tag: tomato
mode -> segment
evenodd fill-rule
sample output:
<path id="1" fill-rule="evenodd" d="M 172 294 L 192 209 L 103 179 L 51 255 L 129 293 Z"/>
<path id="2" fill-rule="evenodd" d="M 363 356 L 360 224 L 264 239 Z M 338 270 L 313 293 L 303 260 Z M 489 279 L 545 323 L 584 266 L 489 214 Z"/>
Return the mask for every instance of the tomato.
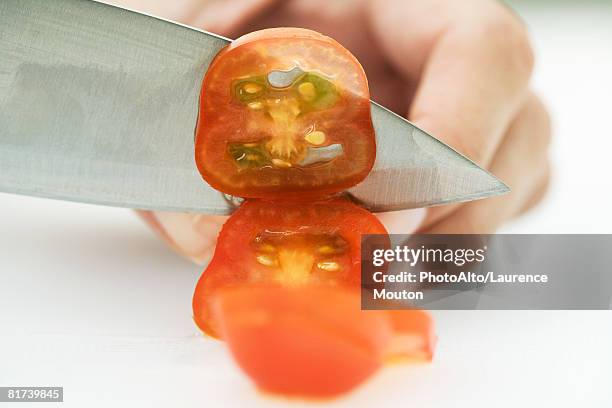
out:
<path id="1" fill-rule="evenodd" d="M 246 286 L 239 288 L 221 290 L 215 297 L 214 313 L 219 323 L 222 336 L 227 342 L 235 360 L 262 390 L 275 393 L 313 397 L 328 397 L 349 391 L 374 373 L 384 363 L 385 351 L 391 337 L 391 326 L 386 316 L 378 311 L 361 311 L 359 292 L 324 286 L 296 288 Z"/>
<path id="2" fill-rule="evenodd" d="M 232 195 L 251 198 L 277 198 L 317 196 L 343 191 L 363 180 L 371 169 L 375 159 L 375 136 L 370 114 L 369 91 L 364 71 L 353 55 L 332 39 L 312 31 L 295 28 L 276 28 L 255 32 L 241 37 L 222 50 L 211 63 L 202 84 L 199 115 L 196 133 L 195 159 L 199 170 L 205 180 L 216 189 Z"/>
<path id="3" fill-rule="evenodd" d="M 197 284 L 193 300 L 194 321 L 206 334 L 226 340 L 237 362 L 263 391 L 312 397 L 329 397 L 348 391 L 369 377 L 387 361 L 394 359 L 430 360 L 435 340 L 432 321 L 427 313 L 415 310 L 361 310 L 361 235 L 387 233 L 374 215 L 345 199 L 329 197 L 362 181 L 374 165 L 376 146 L 370 111 L 369 92 L 365 73 L 355 58 L 334 40 L 312 31 L 292 28 L 276 28 L 244 35 L 222 50 L 211 63 L 202 84 L 195 148 L 196 164 L 203 178 L 217 190 L 247 199 L 225 224 L 220 233 L 213 258 Z"/>
<path id="4" fill-rule="evenodd" d="M 286 287 L 300 287 L 319 285 L 360 289 L 360 240 L 362 234 L 386 234 L 386 230 L 374 215 L 347 200 L 336 198 L 311 202 L 254 200 L 246 201 L 227 221 L 220 232 L 213 258 L 197 284 L 193 301 L 194 318 L 199 327 L 208 334 L 218 337 L 218 330 L 210 312 L 210 299 L 220 288 L 240 286 L 247 284 L 270 284 Z"/>
<path id="5" fill-rule="evenodd" d="M 387 359 L 391 361 L 411 360 L 430 361 L 432 360 L 436 339 L 432 317 L 425 311 L 414 309 L 399 309 L 385 311 L 388 315 L 390 319 L 394 334 L 391 342 L 388 346 L 386 352 Z"/>

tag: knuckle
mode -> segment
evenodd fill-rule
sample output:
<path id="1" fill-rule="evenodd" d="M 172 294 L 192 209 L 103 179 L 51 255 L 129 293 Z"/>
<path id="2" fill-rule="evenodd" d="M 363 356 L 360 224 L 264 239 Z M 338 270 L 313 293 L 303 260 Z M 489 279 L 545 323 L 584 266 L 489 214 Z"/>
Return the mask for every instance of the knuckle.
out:
<path id="1" fill-rule="evenodd" d="M 485 164 L 487 153 L 487 144 L 485 138 L 479 143 L 480 137 L 470 137 L 473 135 L 481 135 L 483 131 L 479 125 L 473 126 L 476 121 L 462 120 L 452 123 L 441 123 L 435 116 L 428 114 L 420 114 L 412 115 L 413 121 L 420 127 L 425 130 L 431 135 L 453 148 L 453 149 L 481 166 Z"/>
<path id="2" fill-rule="evenodd" d="M 494 221 L 488 217 L 478 214 L 471 209 L 469 203 L 464 211 L 459 211 L 456 216 L 457 218 L 456 222 L 457 232 L 464 234 L 487 234 L 492 233 L 498 228 Z"/>
<path id="3" fill-rule="evenodd" d="M 537 138 L 538 145 L 543 150 L 547 150 L 551 143 L 552 139 L 552 120 L 549 112 L 545 105 L 539 97 L 533 93 L 529 95 L 525 108 L 531 117 L 534 124 L 535 131 L 533 137 Z"/>
<path id="4" fill-rule="evenodd" d="M 504 6 L 498 4 L 495 8 L 493 12 L 489 13 L 487 19 L 483 24 L 484 34 L 488 36 L 496 43 L 499 48 L 507 57 L 510 63 L 514 68 L 523 72 L 526 79 L 530 77 L 535 64 L 535 57 L 528 29 L 520 19 Z"/>
<path id="5" fill-rule="evenodd" d="M 470 138 L 463 137 L 462 135 L 458 135 L 457 137 L 453 138 L 452 147 L 460 153 L 479 165 L 483 165 L 486 155 L 484 149 L 484 145 L 480 143 L 476 143 Z"/>

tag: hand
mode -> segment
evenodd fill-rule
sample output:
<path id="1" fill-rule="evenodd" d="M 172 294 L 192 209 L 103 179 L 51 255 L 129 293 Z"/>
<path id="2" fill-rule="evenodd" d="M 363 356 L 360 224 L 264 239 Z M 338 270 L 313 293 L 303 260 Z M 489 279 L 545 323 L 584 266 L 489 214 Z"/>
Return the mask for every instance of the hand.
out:
<path id="1" fill-rule="evenodd" d="M 196 0 L 183 0 L 182 8 L 169 11 L 166 17 L 226 35 L 232 38 L 257 29 L 275 26 L 295 26 L 314 29 L 334 38 L 354 53 L 363 65 L 368 76 L 373 99 L 407 117 L 417 125 L 460 151 L 507 183 L 513 191 L 505 196 L 462 204 L 381 214 L 381 218 L 391 233 L 410 233 L 416 230 L 428 233 L 491 233 L 505 221 L 529 209 L 542 198 L 549 180 L 548 146 L 551 132 L 547 110 L 528 87 L 534 59 L 525 26 L 514 13 L 495 0 L 362 0 L 349 2 L 342 0 L 250 0 L 206 3 L 208 8 Z M 146 213 L 145 218 L 179 251 L 197 261 L 205 261 L 210 255 L 223 218 L 163 213 Z"/>

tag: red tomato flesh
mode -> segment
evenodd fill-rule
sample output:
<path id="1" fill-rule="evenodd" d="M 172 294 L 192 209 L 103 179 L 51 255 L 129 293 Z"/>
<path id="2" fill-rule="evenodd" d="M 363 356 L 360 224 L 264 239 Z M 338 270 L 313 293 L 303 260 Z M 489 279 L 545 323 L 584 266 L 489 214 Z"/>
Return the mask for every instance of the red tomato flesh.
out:
<path id="1" fill-rule="evenodd" d="M 362 234 L 386 234 L 385 228 L 373 214 L 346 200 L 337 198 L 312 202 L 274 202 L 263 200 L 251 200 L 244 203 L 227 221 L 220 232 L 213 258 L 197 284 L 193 301 L 194 320 L 202 330 L 212 336 L 218 337 L 218 330 L 210 311 L 212 297 L 219 289 L 254 284 L 265 284 L 286 287 L 305 287 L 311 285 L 321 285 L 360 290 L 360 240 Z"/>
<path id="2" fill-rule="evenodd" d="M 196 132 L 195 158 L 200 173 L 211 186 L 225 193 L 241 197 L 260 198 L 313 197 L 343 191 L 364 179 L 373 166 L 376 151 L 374 131 L 370 115 L 369 89 L 362 67 L 350 52 L 332 39 L 312 31 L 295 28 L 277 28 L 254 32 L 238 39 L 222 50 L 212 62 L 205 76 L 201 90 L 200 111 Z"/>
<path id="3" fill-rule="evenodd" d="M 430 314 L 422 310 L 402 310 L 398 309 L 385 311 L 390 319 L 394 335 L 386 350 L 387 361 L 421 361 L 428 362 L 432 360 L 436 342 L 436 338 L 433 320 Z"/>
<path id="4" fill-rule="evenodd" d="M 392 335 L 388 317 L 376 311 L 361 311 L 358 292 L 330 287 L 311 287 L 293 288 L 244 286 L 246 287 L 221 290 L 215 297 L 214 313 L 219 323 L 221 332 L 238 364 L 262 390 L 279 394 L 313 397 L 330 397 L 349 391 L 372 375 L 383 363 L 386 349 Z"/>

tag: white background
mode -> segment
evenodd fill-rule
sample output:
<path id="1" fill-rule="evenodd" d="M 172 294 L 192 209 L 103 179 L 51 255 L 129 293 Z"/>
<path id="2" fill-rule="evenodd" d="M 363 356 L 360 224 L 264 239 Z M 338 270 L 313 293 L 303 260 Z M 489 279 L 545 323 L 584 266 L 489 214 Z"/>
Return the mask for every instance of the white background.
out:
<path id="1" fill-rule="evenodd" d="M 201 270 L 170 252 L 127 210 L 75 204 L 0 194 L 0 385 L 65 386 L 65 406 L 148 406 L 204 407 L 231 406 L 283 406 L 287 401 L 260 396 L 230 360 L 222 344 L 202 338 L 191 320 L 191 293 Z M 612 312 L 475 312 L 435 312 L 439 342 L 434 362 L 430 365 L 389 367 L 351 395 L 329 404 L 333 406 L 497 407 L 566 406 L 612 407 Z M 520 10 L 532 28 L 539 60 L 534 85 L 550 106 L 555 119 L 554 164 L 555 177 L 550 194 L 540 209 L 504 228 L 507 232 L 612 233 L 612 195 L 611 168 L 612 128 L 610 124 L 612 84 L 612 7 L 576 5 L 550 9 L 521 2 Z"/>
<path id="2" fill-rule="evenodd" d="M 506 228 L 505 232 L 528 233 L 612 233 L 612 103 L 612 1 L 595 2 L 589 1 L 574 2 L 566 1 L 547 2 L 523 0 L 516 1 L 518 10 L 531 28 L 536 50 L 537 64 L 533 82 L 534 88 L 545 101 L 551 111 L 555 135 L 552 148 L 553 166 L 553 178 L 550 193 L 543 204 L 530 214 Z"/>

